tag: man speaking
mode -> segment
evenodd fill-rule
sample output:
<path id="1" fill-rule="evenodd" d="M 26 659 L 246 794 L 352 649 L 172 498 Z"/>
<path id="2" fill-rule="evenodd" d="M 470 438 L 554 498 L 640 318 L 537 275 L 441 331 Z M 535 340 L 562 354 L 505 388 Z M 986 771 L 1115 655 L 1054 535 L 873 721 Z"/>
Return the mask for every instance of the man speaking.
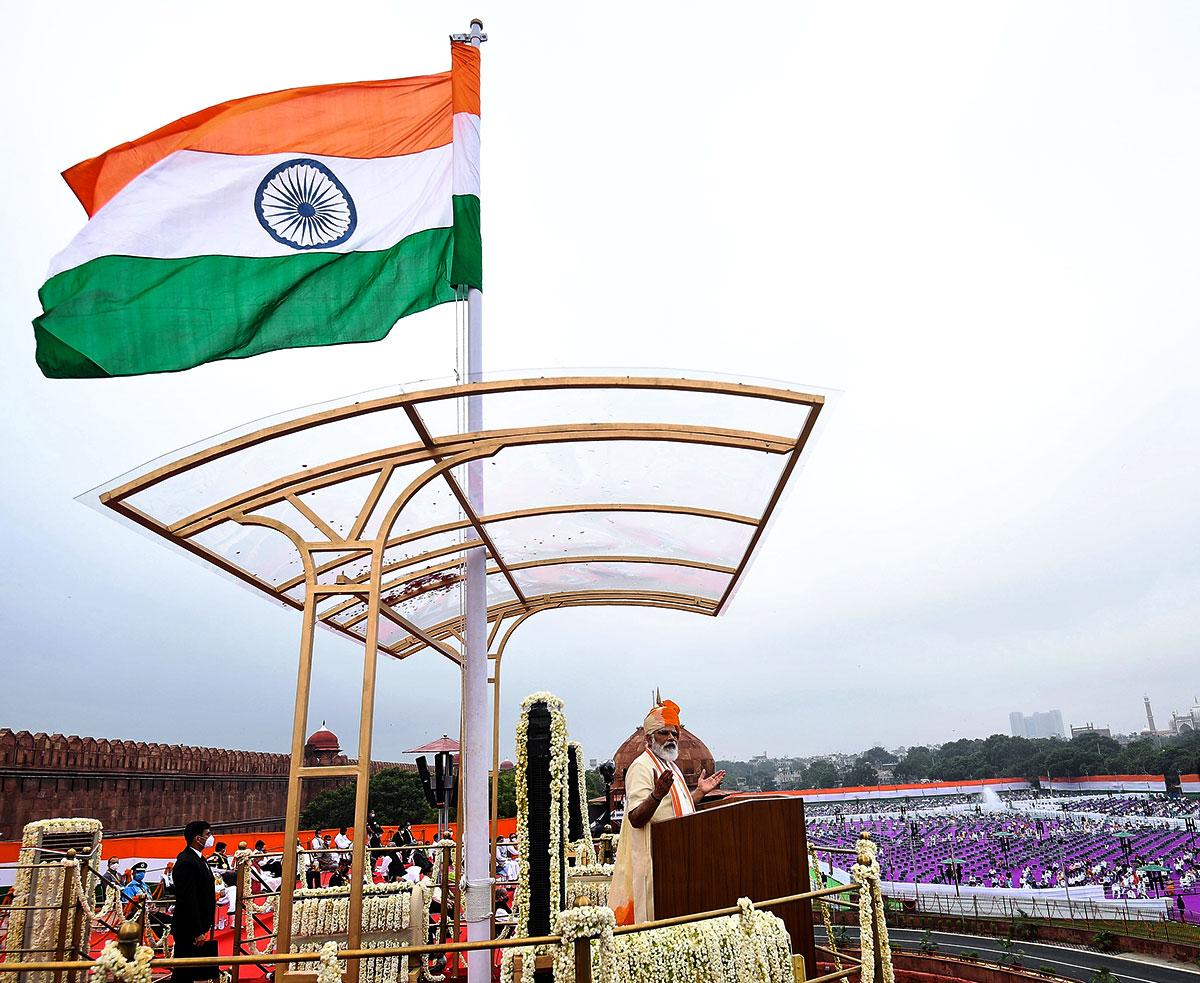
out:
<path id="1" fill-rule="evenodd" d="M 720 785 L 726 772 L 720 771 L 709 777 L 702 768 L 694 793 L 689 791 L 683 774 L 676 764 L 679 752 L 680 719 L 678 706 L 669 699 L 658 703 L 646 717 L 643 726 L 647 749 L 629 765 L 625 777 L 625 802 L 614 872 L 610 890 L 610 903 L 619 925 L 638 923 L 654 919 L 650 827 L 652 823 L 694 813 L 696 803 Z"/>

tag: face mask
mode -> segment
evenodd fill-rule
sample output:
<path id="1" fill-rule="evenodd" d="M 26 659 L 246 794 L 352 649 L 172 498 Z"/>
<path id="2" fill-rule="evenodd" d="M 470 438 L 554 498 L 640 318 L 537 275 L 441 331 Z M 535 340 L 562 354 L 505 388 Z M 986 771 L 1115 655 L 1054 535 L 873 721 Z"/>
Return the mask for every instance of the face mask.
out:
<path id="1" fill-rule="evenodd" d="M 211 849 L 213 846 L 215 841 L 215 837 L 210 834 L 205 842 L 204 847 L 206 849 Z"/>

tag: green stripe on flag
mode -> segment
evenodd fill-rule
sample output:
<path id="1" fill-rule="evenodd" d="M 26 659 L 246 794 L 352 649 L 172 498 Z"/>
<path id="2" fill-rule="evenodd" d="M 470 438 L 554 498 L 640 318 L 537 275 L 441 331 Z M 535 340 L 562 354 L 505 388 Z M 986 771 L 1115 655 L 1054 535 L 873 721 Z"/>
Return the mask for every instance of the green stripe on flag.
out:
<path id="1" fill-rule="evenodd" d="M 480 211 L 480 199 L 473 195 L 455 195 L 453 199 L 453 216 L 455 235 L 451 279 L 452 284 L 474 287 L 482 291 L 482 253 Z"/>
<path id="2" fill-rule="evenodd" d="M 479 278 L 478 199 L 474 198 L 475 239 L 457 247 L 455 229 L 439 228 L 414 233 L 387 250 L 344 253 L 304 252 L 276 258 L 205 256 L 176 259 L 106 256 L 53 276 L 39 292 L 44 313 L 34 321 L 38 365 L 48 378 L 77 378 L 116 376 L 183 370 L 213 360 L 247 357 L 278 349 L 380 340 L 400 318 L 454 299 L 450 262 L 463 262 L 464 276 Z M 461 205 L 456 197 L 454 212 L 457 223 Z M 469 218 L 470 198 L 462 205 Z"/>

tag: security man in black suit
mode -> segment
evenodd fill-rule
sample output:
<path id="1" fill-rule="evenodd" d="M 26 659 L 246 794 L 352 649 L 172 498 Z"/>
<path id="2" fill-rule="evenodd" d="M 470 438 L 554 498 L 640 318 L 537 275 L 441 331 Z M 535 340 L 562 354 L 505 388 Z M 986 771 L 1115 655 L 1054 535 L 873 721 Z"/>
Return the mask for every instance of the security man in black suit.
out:
<path id="1" fill-rule="evenodd" d="M 172 920 L 172 932 L 175 942 L 174 956 L 180 958 L 215 955 L 216 944 L 208 941 L 215 919 L 216 895 L 213 871 L 203 857 L 203 850 L 211 844 L 211 832 L 208 822 L 197 820 L 187 823 L 183 833 L 188 846 L 177 856 L 174 867 L 175 903 Z M 219 967 L 176 967 L 173 976 L 173 983 L 188 983 L 192 981 L 217 979 Z"/>

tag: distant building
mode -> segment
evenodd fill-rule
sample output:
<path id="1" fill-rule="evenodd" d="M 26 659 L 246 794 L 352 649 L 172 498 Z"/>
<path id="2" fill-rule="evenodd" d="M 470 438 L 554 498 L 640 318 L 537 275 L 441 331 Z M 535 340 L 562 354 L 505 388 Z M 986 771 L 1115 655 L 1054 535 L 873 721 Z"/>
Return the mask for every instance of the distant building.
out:
<path id="1" fill-rule="evenodd" d="M 1158 733 L 1156 728 L 1149 696 L 1144 696 L 1144 706 L 1147 719 L 1148 727 L 1147 733 L 1152 736 Z"/>
<path id="2" fill-rule="evenodd" d="M 1035 712 L 1028 715 L 1015 711 L 1009 714 L 1011 735 L 1032 738 L 1065 738 L 1065 730 L 1061 712 L 1056 709 L 1043 712 Z"/>
<path id="3" fill-rule="evenodd" d="M 1170 733 L 1179 734 L 1200 731 L 1200 698 L 1195 699 L 1195 705 L 1186 713 L 1173 712 L 1170 725 Z"/>
<path id="4" fill-rule="evenodd" d="M 1110 728 L 1096 728 L 1090 721 L 1088 724 L 1079 726 L 1072 725 L 1071 730 L 1071 738 L 1086 735 L 1093 735 L 1107 737 L 1112 737 Z"/>

